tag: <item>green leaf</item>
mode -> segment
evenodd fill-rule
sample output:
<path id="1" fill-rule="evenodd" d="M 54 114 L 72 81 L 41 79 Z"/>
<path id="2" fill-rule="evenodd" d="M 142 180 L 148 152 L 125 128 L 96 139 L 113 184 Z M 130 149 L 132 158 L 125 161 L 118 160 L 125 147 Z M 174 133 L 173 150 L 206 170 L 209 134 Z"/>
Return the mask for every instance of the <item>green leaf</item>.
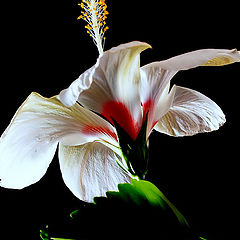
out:
<path id="1" fill-rule="evenodd" d="M 184 217 L 176 208 L 153 183 L 143 180 L 138 181 L 133 179 L 131 183 L 118 184 L 118 191 L 110 191 L 106 192 L 106 197 L 94 197 L 94 203 L 84 204 L 80 209 L 72 212 L 69 218 L 69 223 L 66 222 L 62 227 L 59 227 L 60 231 L 51 230 L 52 233 L 41 239 L 48 240 L 86 239 L 98 239 L 101 237 L 107 240 L 117 237 L 125 239 L 152 239 L 151 236 L 159 236 L 159 239 L 178 240 L 188 239 L 201 240 L 198 238 L 186 238 L 191 235 L 191 233 L 186 220 Z M 60 236 L 63 238 L 55 238 L 51 236 Z M 113 229 L 116 236 L 111 234 Z"/>
<path id="2" fill-rule="evenodd" d="M 132 179 L 131 184 L 127 183 L 121 184 L 118 185 L 119 192 L 111 191 L 107 192 L 106 195 L 108 197 L 94 197 L 94 203 L 99 206 L 104 204 L 122 204 L 118 206 L 128 206 L 135 207 L 143 209 L 143 208 L 148 209 L 153 208 L 160 211 L 169 212 L 174 213 L 180 223 L 189 226 L 185 218 L 177 209 L 164 195 L 155 185 L 148 181 L 142 180 L 137 181 L 137 180 Z"/>

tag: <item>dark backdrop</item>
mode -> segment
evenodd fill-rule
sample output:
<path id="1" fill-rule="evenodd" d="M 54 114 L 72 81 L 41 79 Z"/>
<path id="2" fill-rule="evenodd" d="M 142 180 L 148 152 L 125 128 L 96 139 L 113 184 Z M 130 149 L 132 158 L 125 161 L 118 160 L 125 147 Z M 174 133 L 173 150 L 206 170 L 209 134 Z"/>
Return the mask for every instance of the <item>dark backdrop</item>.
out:
<path id="1" fill-rule="evenodd" d="M 174 78 L 172 83 L 198 90 L 212 99 L 220 106 L 226 115 L 227 121 L 225 125 L 215 132 L 182 138 L 174 138 L 155 132 L 150 136 L 150 167 L 147 179 L 156 184 L 187 218 L 194 229 L 209 240 L 224 240 L 231 239 L 231 235 L 237 233 L 239 217 L 238 212 L 238 191 L 239 187 L 238 164 L 238 133 L 239 103 L 238 83 L 240 71 L 240 64 L 236 64 L 217 68 L 199 68 L 178 73 Z M 11 1 L 2 5 L 1 38 L 2 42 L 1 56 L 2 60 L 1 69 L 1 119 L 0 124 L 2 133 L 6 128 L 16 110 L 31 92 L 35 91 L 47 97 L 57 94 L 74 80 L 85 70 L 95 63 L 97 56 L 97 49 L 93 44 L 90 38 L 85 32 L 84 23 L 76 20 L 80 13 L 80 9 L 75 0 L 57 1 Z M 240 48 L 239 33 L 239 20 L 237 8 L 231 1 L 210 1 L 193 2 L 189 4 L 177 3 L 170 1 L 164 4 L 160 1 L 115 0 L 107 1 L 110 14 L 107 23 L 110 28 L 106 35 L 106 41 L 105 50 L 122 43 L 136 40 L 148 42 L 153 48 L 144 52 L 141 56 L 141 64 L 164 59 L 189 51 L 205 48 Z M 0 232 L 8 232 L 8 239 L 17 239 L 12 236 L 18 235 L 20 239 L 39 239 L 39 229 L 46 224 L 51 224 L 65 218 L 72 211 L 79 207 L 82 203 L 76 199 L 63 183 L 56 155 L 45 176 L 38 183 L 22 190 L 14 190 L 0 189 L 0 215 L 1 219 Z"/>

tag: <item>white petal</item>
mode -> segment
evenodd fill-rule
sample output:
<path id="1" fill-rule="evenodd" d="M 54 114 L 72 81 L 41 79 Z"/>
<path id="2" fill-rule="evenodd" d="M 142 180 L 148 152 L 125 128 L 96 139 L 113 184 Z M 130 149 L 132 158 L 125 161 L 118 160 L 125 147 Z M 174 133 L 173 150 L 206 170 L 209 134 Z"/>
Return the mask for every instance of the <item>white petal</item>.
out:
<path id="1" fill-rule="evenodd" d="M 141 100 L 143 107 L 143 114 L 149 113 L 148 118 L 148 135 L 152 128 L 157 121 L 165 114 L 169 107 L 169 104 L 171 104 L 171 96 L 173 95 L 168 95 L 170 85 L 170 81 L 177 72 L 181 70 L 185 70 L 196 67 L 201 66 L 220 66 L 240 61 L 240 56 L 239 52 L 235 49 L 231 50 L 217 49 L 204 49 L 187 53 L 177 56 L 171 58 L 163 61 L 156 62 L 146 65 L 141 68 Z"/>
<path id="2" fill-rule="evenodd" d="M 2 135 L 0 141 L 0 186 L 8 188 L 20 189 L 30 185 L 38 181 L 45 173 L 49 165 L 52 160 L 58 144 L 56 140 L 50 138 L 43 141 L 40 137 L 40 133 L 39 120 L 33 124 L 31 117 L 27 113 L 29 97 L 18 110 L 9 126 Z"/>
<path id="3" fill-rule="evenodd" d="M 92 202 L 94 197 L 99 196 L 105 196 L 106 191 L 117 191 L 117 184 L 131 181 L 130 180 L 130 177 L 124 173 L 122 169 L 117 165 L 116 161 L 116 157 L 113 151 L 108 148 L 100 143 L 95 142 L 79 146 L 71 147 L 65 146 L 61 144 L 59 148 L 59 157 L 61 170 L 63 178 L 65 183 L 72 192 L 76 196 L 80 199 L 88 202 Z"/>
<path id="4" fill-rule="evenodd" d="M 42 128 L 44 127 L 45 132 L 49 130 L 48 135 L 58 140 L 66 145 L 79 145 L 88 142 L 97 140 L 101 140 L 108 141 L 115 144 L 117 138 L 115 130 L 113 126 L 105 120 L 94 113 L 83 107 L 78 104 L 75 104 L 71 107 L 66 107 L 62 104 L 58 98 L 58 96 L 50 98 L 44 98 L 39 95 L 34 95 L 35 99 L 34 105 L 31 105 L 31 111 L 35 111 L 36 117 L 42 120 Z"/>
<path id="5" fill-rule="evenodd" d="M 219 106 L 210 99 L 202 94 L 196 91 L 190 89 L 174 86 L 172 90 L 175 92 L 174 98 L 170 109 L 159 121 L 155 127 L 157 131 L 173 136 L 183 136 L 192 135 L 203 132 L 207 132 L 211 131 L 216 130 L 225 123 L 225 117 L 222 111 Z"/>
<path id="6" fill-rule="evenodd" d="M 235 49 L 231 50 L 219 49 L 203 49 L 201 50 L 193 51 L 191 52 L 176 56 L 166 60 L 157 63 L 161 68 L 174 71 L 185 70 L 196 67 L 201 66 L 220 66 L 229 64 L 240 61 L 240 56 L 239 52 Z"/>
<path id="7" fill-rule="evenodd" d="M 12 188 L 23 188 L 39 180 L 45 173 L 54 155 L 57 145 L 59 141 L 71 145 L 83 144 L 90 141 L 99 140 L 106 141 L 112 144 L 116 144 L 117 138 L 113 127 L 106 121 L 95 114 L 81 107 L 77 104 L 70 108 L 65 107 L 56 97 L 47 99 L 42 97 L 36 93 L 32 93 L 17 111 L 10 124 L 1 137 L 0 142 L 0 172 L 1 186 Z"/>
<path id="8" fill-rule="evenodd" d="M 135 136 L 139 126 L 135 126 L 141 124 L 142 118 L 141 105 L 139 93 L 140 89 L 140 71 L 139 54 L 145 49 L 150 47 L 148 44 L 140 42 L 133 42 L 120 45 L 107 51 L 99 58 L 92 78 L 90 87 L 82 92 L 82 80 L 75 81 L 68 89 L 61 93 L 61 99 L 65 105 L 72 101 L 68 102 L 64 100 L 63 95 L 72 95 L 72 97 L 67 97 L 67 99 L 76 99 L 75 93 L 79 94 L 78 101 L 85 107 L 106 117 L 110 122 L 113 117 L 126 131 L 131 131 L 132 128 Z"/>
<path id="9" fill-rule="evenodd" d="M 169 84 L 169 82 L 176 73 L 176 71 L 171 71 L 160 68 L 158 64 L 154 63 L 152 63 L 141 67 L 141 100 L 143 103 L 149 100 L 149 99 L 156 100 L 154 99 L 159 99 L 159 97 L 164 91 Z"/>
<path id="10" fill-rule="evenodd" d="M 79 102 L 85 106 L 99 113 L 102 113 L 104 104 L 111 101 L 121 102 L 125 104 L 131 113 L 134 113 L 137 104 L 140 104 L 139 95 L 139 80 L 140 76 L 139 61 L 139 54 L 146 48 L 150 47 L 148 44 L 139 42 L 130 42 L 132 43 L 123 44 L 113 48 L 105 52 L 99 60 L 99 65 L 96 69 L 93 77 L 94 79 L 90 88 L 82 93 L 79 98 Z M 133 104 L 134 101 L 134 107 Z"/>
<path id="11" fill-rule="evenodd" d="M 143 105 L 143 113 L 144 117 L 148 111 L 148 128 L 147 132 L 149 134 L 153 126 L 160 118 L 160 117 L 164 115 L 169 108 L 171 103 L 168 94 L 169 93 L 170 81 L 177 71 L 171 71 L 162 69 L 155 63 L 146 65 L 141 68 L 141 101 Z"/>
<path id="12" fill-rule="evenodd" d="M 61 101 L 65 106 L 70 107 L 74 105 L 78 99 L 78 98 L 82 91 L 83 91 L 89 88 L 93 80 L 93 77 L 92 79 L 95 70 L 98 65 L 99 60 L 97 63 L 89 69 L 79 76 L 79 78 L 74 81 L 67 89 L 61 91 L 59 95 Z"/>

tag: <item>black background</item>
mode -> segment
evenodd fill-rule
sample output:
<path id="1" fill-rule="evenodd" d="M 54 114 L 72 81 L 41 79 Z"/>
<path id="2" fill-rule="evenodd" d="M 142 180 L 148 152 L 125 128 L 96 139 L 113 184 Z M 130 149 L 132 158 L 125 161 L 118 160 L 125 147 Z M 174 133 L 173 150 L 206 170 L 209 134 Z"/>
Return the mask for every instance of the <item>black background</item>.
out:
<path id="1" fill-rule="evenodd" d="M 209 240 L 222 240 L 233 239 L 232 236 L 238 232 L 239 224 L 238 206 L 239 202 L 238 132 L 239 104 L 238 84 L 240 72 L 240 65 L 236 63 L 225 67 L 213 68 L 202 67 L 177 73 L 171 83 L 197 90 L 208 96 L 220 106 L 226 115 L 227 123 L 216 132 L 196 135 L 192 137 L 174 138 L 155 132 L 150 136 L 150 169 L 146 179 L 155 183 L 186 217 L 194 229 Z M 47 97 L 55 95 L 65 88 L 83 72 L 94 64 L 98 55 L 97 50 L 84 28 L 84 22 L 76 20 L 80 13 L 80 9 L 75 0 L 55 1 L 56 0 L 28 1 L 9 1 L 1 6 L 3 13 L 1 17 L 1 60 L 1 119 L 0 124 L 2 133 L 7 126 L 16 110 L 31 92 L 35 91 Z M 153 61 L 162 60 L 188 51 L 206 48 L 240 48 L 238 7 L 230 1 L 204 1 L 185 4 L 169 1 L 163 5 L 162 1 L 116 1 L 107 1 L 110 14 L 107 21 L 109 28 L 106 37 L 105 50 L 117 45 L 135 40 L 144 41 L 152 45 L 152 49 L 148 50 L 141 54 L 141 66 Z M 56 155 L 45 176 L 37 183 L 22 190 L 0 189 L 0 216 L 1 220 L 0 231 L 9 233 L 7 239 L 28 239 L 39 239 L 39 229 L 46 224 L 51 224 L 64 218 L 83 203 L 76 199 L 63 183 Z"/>

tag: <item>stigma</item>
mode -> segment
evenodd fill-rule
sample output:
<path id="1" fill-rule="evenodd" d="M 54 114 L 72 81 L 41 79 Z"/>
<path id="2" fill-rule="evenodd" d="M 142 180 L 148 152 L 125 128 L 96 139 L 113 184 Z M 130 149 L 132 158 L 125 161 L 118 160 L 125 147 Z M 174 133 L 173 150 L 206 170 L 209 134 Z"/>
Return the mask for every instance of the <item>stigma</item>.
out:
<path id="1" fill-rule="evenodd" d="M 109 14 L 107 10 L 107 6 L 105 2 L 105 0 L 82 0 L 82 2 L 78 4 L 82 9 L 81 14 L 78 18 L 78 19 L 82 19 L 88 23 L 85 27 L 87 31 L 88 34 L 92 37 L 94 42 L 98 49 L 99 55 L 103 54 L 103 48 L 105 40 L 104 33 L 109 29 L 107 25 L 106 27 L 106 23 L 107 15 Z"/>

